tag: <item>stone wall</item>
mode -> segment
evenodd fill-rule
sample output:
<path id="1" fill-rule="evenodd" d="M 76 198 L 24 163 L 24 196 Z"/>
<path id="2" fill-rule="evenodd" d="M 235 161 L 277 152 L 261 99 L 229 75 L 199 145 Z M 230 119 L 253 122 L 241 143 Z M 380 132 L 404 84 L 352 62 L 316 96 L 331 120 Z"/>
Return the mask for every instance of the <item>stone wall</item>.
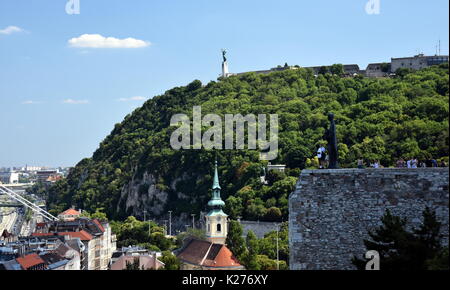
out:
<path id="1" fill-rule="evenodd" d="M 444 241 L 448 246 L 449 212 L 449 173 L 448 168 L 423 168 L 419 169 L 350 169 L 328 170 L 303 170 L 294 192 L 290 195 L 289 204 L 289 225 L 290 269 L 295 270 L 335 270 L 354 269 L 350 259 L 355 255 L 362 257 L 366 251 L 362 240 L 368 238 L 367 231 L 381 224 L 380 220 L 386 209 L 390 209 L 392 213 L 406 218 L 411 225 L 417 226 L 421 223 L 423 210 L 427 206 L 435 210 L 439 221 L 443 223 L 442 230 L 445 236 Z"/>
<path id="2" fill-rule="evenodd" d="M 247 234 L 250 230 L 253 231 L 258 238 L 264 238 L 264 235 L 270 232 L 275 231 L 276 231 L 277 227 L 277 223 L 271 222 L 248 221 L 247 221 L 239 221 L 243 228 L 243 237 L 247 237 Z"/>

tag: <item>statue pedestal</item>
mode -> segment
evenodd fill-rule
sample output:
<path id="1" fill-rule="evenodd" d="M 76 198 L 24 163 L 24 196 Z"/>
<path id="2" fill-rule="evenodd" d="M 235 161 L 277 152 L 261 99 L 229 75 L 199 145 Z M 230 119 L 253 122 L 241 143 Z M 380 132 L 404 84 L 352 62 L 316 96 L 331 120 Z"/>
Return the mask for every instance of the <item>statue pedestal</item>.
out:
<path id="1" fill-rule="evenodd" d="M 226 61 L 222 63 L 222 77 L 226 78 L 227 76 L 228 78 L 229 74 L 228 64 Z"/>

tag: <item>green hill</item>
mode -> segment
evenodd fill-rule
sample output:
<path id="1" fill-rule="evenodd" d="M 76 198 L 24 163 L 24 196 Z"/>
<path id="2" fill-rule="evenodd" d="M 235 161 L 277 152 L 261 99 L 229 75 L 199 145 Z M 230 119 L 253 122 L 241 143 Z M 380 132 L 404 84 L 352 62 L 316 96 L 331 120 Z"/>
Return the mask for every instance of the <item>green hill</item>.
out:
<path id="1" fill-rule="evenodd" d="M 380 160 L 384 166 L 392 166 L 398 157 L 437 158 L 448 158 L 448 143 L 449 81 L 448 68 L 447 64 L 413 72 L 404 72 L 396 78 L 374 79 L 361 77 L 349 78 L 329 74 L 316 76 L 307 69 L 290 70 L 262 75 L 250 73 L 202 85 L 200 81 L 194 81 L 187 86 L 174 88 L 148 101 L 118 124 L 100 145 L 91 158 L 80 161 L 65 180 L 59 182 L 48 191 L 49 206 L 55 212 L 73 205 L 92 212 L 102 207 L 110 218 L 121 219 L 133 214 L 138 216 L 143 214 L 144 207 L 154 218 L 164 215 L 172 209 L 175 215 L 182 213 L 196 213 L 206 208 L 212 182 L 213 164 L 216 153 L 219 163 L 223 199 L 227 201 L 227 212 L 234 218 L 238 216 L 255 220 L 286 220 L 288 197 L 294 186 L 301 169 L 311 165 L 307 160 L 314 156 L 328 123 L 327 112 L 335 112 L 341 167 L 354 167 L 359 156 L 367 160 Z M 177 128 L 168 126 L 173 114 L 184 113 L 192 117 L 192 107 L 202 105 L 202 114 L 278 114 L 280 122 L 279 151 L 278 159 L 271 162 L 286 164 L 288 168 L 286 175 L 274 174 L 269 176 L 270 185 L 264 186 L 259 181 L 261 166 L 268 163 L 260 161 L 258 152 L 249 150 L 222 150 L 217 152 L 202 150 L 172 150 L 169 143 L 170 135 Z"/>

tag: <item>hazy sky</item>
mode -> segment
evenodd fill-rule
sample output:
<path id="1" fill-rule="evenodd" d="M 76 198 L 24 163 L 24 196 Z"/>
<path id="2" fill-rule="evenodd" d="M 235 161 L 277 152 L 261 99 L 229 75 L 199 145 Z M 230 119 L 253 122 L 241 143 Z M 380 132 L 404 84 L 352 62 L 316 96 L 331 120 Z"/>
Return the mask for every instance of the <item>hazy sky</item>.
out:
<path id="1" fill-rule="evenodd" d="M 363 68 L 370 62 L 389 61 L 391 57 L 411 56 L 420 52 L 435 54 L 435 46 L 441 38 L 442 54 L 448 54 L 448 0 L 380 0 L 380 13 L 373 15 L 366 13 L 365 6 L 368 0 L 256 0 L 80 0 L 80 14 L 70 15 L 66 13 L 66 0 L 0 0 L 0 166 L 46 165 L 51 166 L 72 166 L 85 157 L 90 157 L 100 142 L 123 117 L 146 100 L 175 86 L 184 85 L 195 79 L 205 82 L 216 79 L 220 72 L 221 58 L 220 48 L 228 48 L 230 72 L 266 69 L 286 63 L 306 66 L 339 63 L 357 63 Z"/>

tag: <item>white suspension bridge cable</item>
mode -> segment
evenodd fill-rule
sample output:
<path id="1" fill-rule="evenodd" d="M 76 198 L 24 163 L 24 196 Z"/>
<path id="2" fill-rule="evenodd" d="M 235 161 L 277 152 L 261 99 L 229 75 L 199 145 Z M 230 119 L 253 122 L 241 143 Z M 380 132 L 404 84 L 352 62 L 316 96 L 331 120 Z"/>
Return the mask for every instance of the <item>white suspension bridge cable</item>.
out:
<path id="1" fill-rule="evenodd" d="M 4 186 L 0 185 L 0 193 L 2 193 L 17 201 L 26 207 L 39 214 L 45 218 L 51 221 L 58 221 L 59 219 L 31 202 L 26 199 L 19 194 L 8 188 Z"/>

